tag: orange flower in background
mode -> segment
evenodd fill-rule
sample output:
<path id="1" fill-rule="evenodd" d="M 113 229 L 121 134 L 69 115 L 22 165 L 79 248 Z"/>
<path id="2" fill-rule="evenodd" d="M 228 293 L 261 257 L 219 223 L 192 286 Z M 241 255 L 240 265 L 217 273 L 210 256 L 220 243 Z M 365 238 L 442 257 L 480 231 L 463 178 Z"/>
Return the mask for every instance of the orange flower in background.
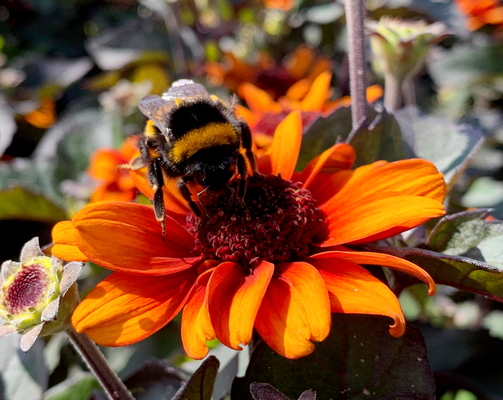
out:
<path id="1" fill-rule="evenodd" d="M 293 86 L 284 97 L 281 97 L 276 101 L 264 91 L 248 82 L 240 86 L 240 96 L 246 101 L 248 108 L 236 104 L 236 113 L 247 122 L 254 135 L 254 139 L 259 149 L 271 144 L 271 137 L 279 123 L 292 111 L 299 109 L 304 127 L 322 115 L 327 114 L 342 106 L 347 106 L 351 104 L 351 98 L 347 96 L 336 100 L 329 100 L 332 92 L 330 85 L 332 76 L 330 72 L 324 71 L 307 87 Z M 372 103 L 382 97 L 383 91 L 379 85 L 367 87 L 367 100 Z"/>
<path id="2" fill-rule="evenodd" d="M 386 266 L 409 274 L 427 283 L 432 294 L 436 288 L 430 276 L 415 264 L 394 256 L 358 250 L 356 245 L 386 238 L 420 225 L 427 220 L 445 214 L 442 204 L 446 190 L 442 176 L 429 161 L 417 159 L 388 163 L 383 160 L 351 171 L 355 156 L 353 148 L 345 144 L 335 145 L 310 162 L 302 172 L 294 172 L 302 139 L 302 124 L 299 112 L 293 112 L 277 127 L 272 145 L 257 161 L 261 173 L 248 178 L 245 202 L 230 202 L 223 196 L 214 202 L 207 218 L 200 219 L 176 203 L 179 196 L 165 195 L 167 212 L 165 237 L 150 205 L 117 202 L 90 204 L 76 214 L 72 220 L 57 224 L 53 232 L 53 255 L 66 260 L 90 260 L 114 272 L 94 288 L 76 309 L 71 321 L 78 332 L 84 332 L 99 344 L 107 346 L 124 346 L 140 341 L 163 327 L 182 311 L 181 331 L 184 348 L 190 357 L 200 359 L 208 353 L 206 341 L 216 338 L 230 348 L 239 350 L 250 342 L 254 327 L 271 348 L 285 357 L 294 359 L 312 353 L 315 341 L 321 341 L 328 335 L 331 325 L 331 312 L 381 315 L 393 319 L 389 334 L 398 337 L 405 332 L 405 320 L 398 299 L 387 286 L 361 266 L 367 264 Z M 150 198 L 154 193 L 137 174 L 140 189 Z"/>
<path id="3" fill-rule="evenodd" d="M 91 195 L 90 202 L 111 201 L 132 201 L 136 196 L 137 190 L 134 182 L 128 170 L 120 169 L 119 166 L 126 164 L 139 152 L 136 147 L 137 137 L 130 137 L 124 141 L 119 150 L 113 149 L 99 149 L 92 155 L 88 172 L 91 177 L 100 183 Z"/>
<path id="4" fill-rule="evenodd" d="M 486 25 L 496 25 L 500 27 L 503 26 L 503 4 L 498 0 L 455 0 L 456 4 L 463 14 L 465 14 L 467 18 L 466 23 L 467 28 L 471 30 L 476 30 Z"/>
<path id="5" fill-rule="evenodd" d="M 334 63 L 329 58 L 316 55 L 315 51 L 305 45 L 299 45 L 296 50 L 287 56 L 281 66 L 277 65 L 271 57 L 262 53 L 254 64 L 249 64 L 230 53 L 223 54 L 222 63 L 209 61 L 205 65 L 204 71 L 209 81 L 216 86 L 225 84 L 231 92 L 241 94 L 240 86 L 245 83 L 251 83 L 268 93 L 275 100 L 289 91 L 305 95 L 316 77 L 324 71 L 331 71 Z"/>
<path id="6" fill-rule="evenodd" d="M 56 120 L 56 108 L 54 99 L 48 96 L 45 96 L 40 101 L 40 105 L 37 109 L 30 112 L 24 116 L 24 120 L 37 128 L 46 129 L 50 128 L 54 124 Z"/>

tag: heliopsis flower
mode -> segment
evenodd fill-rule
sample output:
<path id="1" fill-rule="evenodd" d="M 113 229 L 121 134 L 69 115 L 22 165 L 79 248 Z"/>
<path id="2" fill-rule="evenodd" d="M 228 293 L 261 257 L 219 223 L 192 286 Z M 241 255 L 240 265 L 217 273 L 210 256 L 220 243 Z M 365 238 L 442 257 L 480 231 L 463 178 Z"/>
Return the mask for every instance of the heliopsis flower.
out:
<path id="1" fill-rule="evenodd" d="M 125 140 L 119 150 L 106 148 L 99 149 L 92 155 L 88 173 L 92 178 L 99 182 L 99 184 L 91 195 L 91 202 L 110 201 L 131 201 L 136 197 L 137 191 L 135 184 L 131 176 L 127 170 L 118 167 L 122 165 L 127 164 L 138 151 L 136 147 L 137 138 L 133 136 Z"/>
<path id="2" fill-rule="evenodd" d="M 238 350 L 249 343 L 255 328 L 269 346 L 284 357 L 297 358 L 312 353 L 315 342 L 324 340 L 331 328 L 331 313 L 371 314 L 391 318 L 390 334 L 399 338 L 405 331 L 405 320 L 398 299 L 387 286 L 361 266 L 367 264 L 384 266 L 407 273 L 427 283 L 432 294 L 435 286 L 430 276 L 415 264 L 394 256 L 359 250 L 358 245 L 386 238 L 415 227 L 430 219 L 444 214 L 442 203 L 446 190 L 442 176 L 430 162 L 419 159 L 390 162 L 380 161 L 352 170 L 355 154 L 353 148 L 345 144 L 335 145 L 310 162 L 302 172 L 294 172 L 302 138 L 302 126 L 299 112 L 293 112 L 277 127 L 271 148 L 257 160 L 261 174 L 249 177 L 244 201 L 229 202 L 228 196 L 220 196 L 208 205 L 209 215 L 201 220 L 177 203 L 178 196 L 166 195 L 166 232 L 164 236 L 151 206 L 129 203 L 104 203 L 90 204 L 75 214 L 72 220 L 58 223 L 53 230 L 54 254 L 64 259 L 90 260 L 114 272 L 92 290 L 75 311 L 72 322 L 77 332 L 84 332 L 97 343 L 107 346 L 124 346 L 140 341 L 163 327 L 182 311 L 181 331 L 184 348 L 191 358 L 203 358 L 208 352 L 206 341 L 216 338 L 226 346 Z M 152 197 L 152 190 L 144 183 L 138 186 Z"/>
<path id="3" fill-rule="evenodd" d="M 299 110 L 304 127 L 319 117 L 327 114 L 342 106 L 347 106 L 351 104 L 351 98 L 347 96 L 336 100 L 329 100 L 332 92 L 330 85 L 332 75 L 329 71 L 321 72 L 308 86 L 293 86 L 287 94 L 275 101 L 266 91 L 262 90 L 250 83 L 243 84 L 240 89 L 240 95 L 246 101 L 248 108 L 236 104 L 236 113 L 247 122 L 254 135 L 254 140 L 259 148 L 266 147 L 271 143 L 272 137 L 278 124 L 291 112 L 295 110 Z M 382 97 L 383 91 L 379 85 L 367 87 L 367 100 L 372 103 Z"/>
<path id="4" fill-rule="evenodd" d="M 20 346 L 23 351 L 28 351 L 38 337 L 64 330 L 69 327 L 69 318 L 76 304 L 78 295 L 76 291 L 73 296 L 61 300 L 72 286 L 82 271 L 83 264 L 79 262 L 70 262 L 64 266 L 62 261 L 54 257 L 46 257 L 40 248 L 38 238 L 33 238 L 22 247 L 20 262 L 6 261 L 1 265 L 0 284 L 0 338 L 9 336 L 16 332 L 22 334 Z"/>
<path id="5" fill-rule="evenodd" d="M 456 4 L 462 13 L 466 15 L 467 18 L 466 23 L 467 28 L 471 30 L 476 30 L 486 25 L 495 25 L 501 27 L 503 23 L 503 4 L 498 0 L 455 0 Z"/>
<path id="6" fill-rule="evenodd" d="M 333 63 L 329 58 L 317 55 L 314 50 L 305 45 L 300 45 L 290 54 L 286 56 L 283 63 L 279 65 L 268 55 L 261 53 L 255 63 L 251 64 L 241 60 L 231 53 L 225 53 L 222 58 L 222 63 L 208 61 L 204 69 L 209 81 L 216 86 L 224 84 L 232 91 L 241 95 L 241 85 L 250 83 L 265 91 L 274 99 L 289 93 L 297 99 L 307 93 L 315 78 L 323 72 L 333 70 Z"/>

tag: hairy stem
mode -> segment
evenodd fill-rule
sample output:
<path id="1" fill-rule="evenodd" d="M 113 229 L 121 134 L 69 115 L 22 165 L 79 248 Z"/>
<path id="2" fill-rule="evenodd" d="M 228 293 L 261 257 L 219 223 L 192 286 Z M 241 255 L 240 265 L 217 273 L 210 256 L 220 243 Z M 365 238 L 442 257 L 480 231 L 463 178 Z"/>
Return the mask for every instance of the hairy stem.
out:
<path id="1" fill-rule="evenodd" d="M 90 340 L 85 334 L 79 334 L 71 328 L 66 332 L 72 344 L 82 358 L 85 362 L 89 369 L 95 376 L 105 391 L 110 400 L 134 400 L 124 384 L 113 371 L 112 371 L 105 358 L 98 348 L 95 343 Z"/>
<path id="2" fill-rule="evenodd" d="M 364 21 L 365 13 L 364 0 L 346 0 L 345 3 L 347 30 L 348 30 L 348 52 L 350 76 L 350 87 L 352 102 L 352 123 L 353 129 L 363 124 L 367 116 L 367 112 L 368 104 L 366 98 L 366 73 L 365 48 L 364 41 L 365 37 L 364 32 Z"/>

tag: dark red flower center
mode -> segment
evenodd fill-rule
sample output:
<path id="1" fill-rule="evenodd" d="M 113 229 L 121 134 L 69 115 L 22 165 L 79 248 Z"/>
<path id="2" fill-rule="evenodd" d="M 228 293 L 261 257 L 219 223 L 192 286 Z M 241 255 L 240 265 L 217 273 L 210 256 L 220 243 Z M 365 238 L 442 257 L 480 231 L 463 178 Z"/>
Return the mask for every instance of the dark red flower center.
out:
<path id="1" fill-rule="evenodd" d="M 44 295 L 44 290 L 47 285 L 47 276 L 44 267 L 38 264 L 34 264 L 30 265 L 24 265 L 20 271 L 15 277 L 12 283 L 6 288 L 6 292 L 4 295 L 4 305 L 8 313 L 12 314 L 16 314 L 29 311 L 30 308 L 34 308 L 43 297 Z"/>
<path id="2" fill-rule="evenodd" d="M 196 237 L 196 249 L 210 259 L 234 262 L 252 268 L 262 260 L 276 263 L 297 260 L 308 255 L 310 245 L 321 224 L 321 213 L 309 191 L 301 187 L 301 183 L 286 181 L 276 176 L 257 175 L 247 179 L 246 195 L 242 201 L 236 199 L 232 201 L 228 195 L 219 197 L 207 208 L 209 215 L 201 219 L 190 213 L 188 219 L 188 228 Z"/>

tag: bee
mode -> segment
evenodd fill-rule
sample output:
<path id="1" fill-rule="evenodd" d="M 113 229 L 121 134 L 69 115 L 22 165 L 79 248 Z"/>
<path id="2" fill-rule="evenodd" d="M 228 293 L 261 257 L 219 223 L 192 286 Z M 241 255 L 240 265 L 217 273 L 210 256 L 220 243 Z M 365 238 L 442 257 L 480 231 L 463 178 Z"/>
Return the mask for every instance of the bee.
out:
<path id="1" fill-rule="evenodd" d="M 149 119 L 143 134 L 139 141 L 140 156 L 129 164 L 130 169 L 148 168 L 147 178 L 154 191 L 153 204 L 156 219 L 164 226 L 165 212 L 162 189 L 166 178 L 177 180 L 177 188 L 192 210 L 198 217 L 203 217 L 203 213 L 209 214 L 202 200 L 203 194 L 214 195 L 228 189 L 231 194 L 230 200 L 244 198 L 249 165 L 252 172 L 256 173 L 256 163 L 251 149 L 252 145 L 251 133 L 247 124 L 236 117 L 233 106 L 227 106 L 216 97 L 209 94 L 205 87 L 191 80 L 181 79 L 173 83 L 167 92 L 161 96 L 151 95 L 144 97 L 139 103 L 139 109 Z M 196 193 L 197 203 L 193 200 L 193 194 L 188 188 L 193 182 L 204 189 Z M 240 177 L 235 189 L 229 185 L 232 179 Z"/>

